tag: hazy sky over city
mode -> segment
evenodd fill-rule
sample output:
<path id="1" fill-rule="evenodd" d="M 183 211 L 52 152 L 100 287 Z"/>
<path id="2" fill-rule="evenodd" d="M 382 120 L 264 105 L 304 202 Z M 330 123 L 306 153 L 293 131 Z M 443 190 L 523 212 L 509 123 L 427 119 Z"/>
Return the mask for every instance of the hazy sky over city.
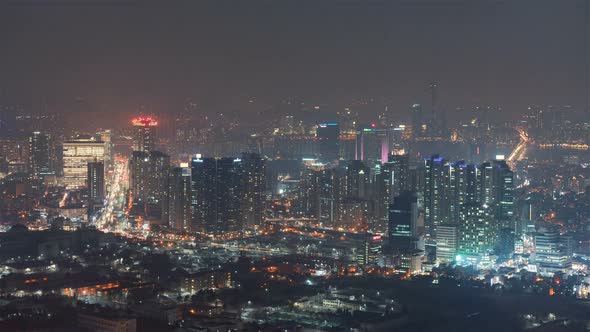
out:
<path id="1" fill-rule="evenodd" d="M 586 41 L 584 0 L 521 0 L 517 1 L 429 0 L 255 1 L 56 1 L 1 1 L 0 9 L 0 103 L 19 103 L 34 108 L 44 102 L 57 109 L 77 99 L 90 109 L 116 111 L 136 109 L 141 105 L 159 111 L 177 108 L 189 97 L 204 103 L 221 104 L 233 98 L 254 96 L 261 99 L 276 100 L 289 97 L 302 97 L 345 103 L 354 98 L 376 97 L 389 99 L 391 107 L 405 111 L 412 102 L 426 102 L 427 83 L 433 79 L 439 82 L 441 103 L 447 107 L 493 104 L 517 111 L 530 104 L 574 105 L 581 108 L 585 102 Z"/>

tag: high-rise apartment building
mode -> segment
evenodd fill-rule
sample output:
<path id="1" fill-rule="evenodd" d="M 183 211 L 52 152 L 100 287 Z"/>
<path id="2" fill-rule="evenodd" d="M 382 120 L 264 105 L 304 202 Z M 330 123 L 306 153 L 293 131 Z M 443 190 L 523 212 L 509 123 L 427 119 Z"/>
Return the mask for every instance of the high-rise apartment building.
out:
<path id="1" fill-rule="evenodd" d="M 449 215 L 447 207 L 449 200 L 448 194 L 449 192 L 449 183 L 447 173 L 447 163 L 441 156 L 436 155 L 425 159 L 425 165 L 424 169 L 425 175 L 424 199 L 425 221 L 425 235 L 427 243 L 434 243 L 436 236 L 437 225 L 449 222 Z"/>
<path id="2" fill-rule="evenodd" d="M 175 167 L 170 170 L 168 185 L 168 207 L 165 214 L 169 228 L 178 232 L 184 232 L 191 231 L 192 227 L 191 200 L 191 170 L 188 164 L 183 164 L 179 167 Z"/>
<path id="3" fill-rule="evenodd" d="M 263 178 L 264 162 L 257 154 L 245 154 L 240 158 L 193 158 L 191 162 L 191 201 L 194 227 L 196 231 L 213 236 L 232 235 L 238 235 L 245 231 L 253 230 L 260 226 L 262 217 L 264 182 Z"/>
<path id="4" fill-rule="evenodd" d="M 256 230 L 262 225 L 264 205 L 264 193 L 266 188 L 265 177 L 265 160 L 260 157 L 260 155 L 253 153 L 244 153 L 241 157 L 241 175 L 242 189 L 241 212 L 243 220 L 243 226 L 245 231 Z"/>
<path id="5" fill-rule="evenodd" d="M 130 179 L 130 186 L 131 192 L 134 202 L 141 204 L 149 204 L 160 209 L 160 216 L 164 217 L 168 206 L 167 197 L 168 199 L 168 184 L 170 165 L 170 157 L 162 152 L 156 151 L 144 152 L 138 151 L 134 151 L 129 161 Z"/>
<path id="6" fill-rule="evenodd" d="M 484 257 L 491 254 L 497 239 L 498 226 L 495 222 L 490 208 L 486 204 L 472 203 L 466 203 L 461 208 L 459 226 L 459 255 L 462 261 L 471 263 L 479 261 Z"/>

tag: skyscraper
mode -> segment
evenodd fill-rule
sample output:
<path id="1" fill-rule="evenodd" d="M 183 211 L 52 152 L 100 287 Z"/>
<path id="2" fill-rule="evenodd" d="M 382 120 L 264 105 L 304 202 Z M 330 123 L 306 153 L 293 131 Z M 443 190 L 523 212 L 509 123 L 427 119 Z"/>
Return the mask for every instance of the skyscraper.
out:
<path id="1" fill-rule="evenodd" d="M 417 245 L 416 245 L 418 233 L 417 226 L 418 214 L 417 197 L 411 191 L 405 191 L 399 196 L 395 197 L 393 204 L 390 205 L 389 212 L 389 231 L 388 229 L 390 247 L 395 250 L 417 249 Z"/>
<path id="2" fill-rule="evenodd" d="M 173 230 L 178 231 L 190 231 L 192 226 L 191 203 L 191 171 L 188 164 L 182 164 L 181 167 L 175 167 L 171 169 L 168 182 L 168 205 L 166 213 L 168 227 Z"/>
<path id="3" fill-rule="evenodd" d="M 339 143 L 340 130 L 338 122 L 319 123 L 316 132 L 316 136 L 319 141 L 319 150 L 321 158 L 325 161 L 330 162 L 338 159 L 340 150 Z"/>
<path id="4" fill-rule="evenodd" d="M 33 132 L 29 139 L 29 168 L 30 172 L 34 177 L 41 178 L 47 176 L 56 174 L 54 159 L 55 155 L 53 138 L 51 134 L 38 132 Z"/>
<path id="5" fill-rule="evenodd" d="M 102 205 L 103 201 L 105 198 L 105 181 L 104 177 L 105 173 L 105 166 L 103 161 L 92 161 L 87 164 L 87 184 L 89 192 L 89 200 L 91 205 Z"/>
<path id="6" fill-rule="evenodd" d="M 478 201 L 491 207 L 493 212 L 494 218 L 499 222 L 501 227 L 514 229 L 514 175 L 507 164 L 504 160 L 495 160 L 484 163 L 479 167 L 478 192 Z"/>
<path id="7" fill-rule="evenodd" d="M 133 151 L 147 152 L 151 151 L 155 149 L 155 130 L 158 125 L 158 121 L 151 117 L 138 117 L 131 120 L 134 128 L 133 147 Z"/>
<path id="8" fill-rule="evenodd" d="M 160 211 L 159 216 L 165 218 L 165 212 L 168 206 L 167 197 L 168 199 L 168 184 L 170 165 L 170 159 L 168 155 L 158 151 L 144 152 L 138 151 L 134 151 L 129 162 L 130 176 L 130 187 L 134 202 L 141 204 L 148 204 Z"/>
<path id="9" fill-rule="evenodd" d="M 389 154 L 387 162 L 383 164 L 382 168 L 382 172 L 385 172 L 388 176 L 390 181 L 391 191 L 391 198 L 398 196 L 404 191 L 411 190 L 410 183 L 410 179 L 409 154 Z"/>
<path id="10" fill-rule="evenodd" d="M 446 165 L 447 163 L 441 156 L 436 155 L 425 159 L 425 179 L 424 198 L 425 220 L 425 235 L 427 243 L 433 244 L 436 238 L 436 229 L 439 224 L 448 222 L 449 216 L 446 207 L 449 201 L 448 194 L 448 179 Z"/>
<path id="11" fill-rule="evenodd" d="M 63 184 L 68 188 L 81 188 L 87 186 L 88 172 L 88 163 L 96 161 L 104 161 L 105 157 L 105 147 L 104 142 L 96 140 L 94 137 L 86 136 L 80 136 L 74 139 L 63 143 L 63 166 L 64 164 Z"/>
<path id="12" fill-rule="evenodd" d="M 243 199 L 242 180 L 241 174 L 242 170 L 242 161 L 238 158 L 193 158 L 191 162 L 191 180 L 193 224 L 196 231 L 204 234 L 217 236 L 228 235 L 237 235 L 243 231 L 243 219 L 241 215 L 241 200 Z"/>
<path id="13" fill-rule="evenodd" d="M 343 197 L 365 200 L 369 199 L 370 193 L 370 168 L 365 165 L 361 160 L 353 160 L 346 163 L 344 177 L 342 183 Z"/>
<path id="14" fill-rule="evenodd" d="M 253 153 L 244 153 L 241 157 L 241 175 L 242 189 L 241 210 L 244 230 L 256 230 L 262 225 L 263 213 L 264 192 L 266 187 L 265 182 L 265 160 L 260 157 L 260 155 Z"/>
<path id="15" fill-rule="evenodd" d="M 476 166 L 472 164 L 468 164 L 463 161 L 460 161 L 455 163 L 448 163 L 446 167 L 447 168 L 448 184 L 447 188 L 448 192 L 447 196 L 449 200 L 445 207 L 448 209 L 448 217 L 446 221 L 453 224 L 458 224 L 460 217 L 460 209 L 463 204 L 477 202 L 477 188 L 478 170 Z"/>
<path id="16" fill-rule="evenodd" d="M 497 226 L 494 221 L 489 206 L 477 203 L 465 203 L 461 208 L 459 227 L 459 253 L 462 263 L 466 262 L 471 263 L 477 262 L 486 256 L 492 253 L 493 247 L 496 242 L 497 236 Z"/>

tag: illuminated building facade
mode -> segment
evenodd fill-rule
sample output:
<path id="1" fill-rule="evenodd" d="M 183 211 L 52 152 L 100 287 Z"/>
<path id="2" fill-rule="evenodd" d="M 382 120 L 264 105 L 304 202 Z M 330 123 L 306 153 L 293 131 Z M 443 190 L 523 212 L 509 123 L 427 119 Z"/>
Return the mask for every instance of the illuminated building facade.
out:
<path id="1" fill-rule="evenodd" d="M 149 204 L 160 210 L 160 216 L 164 216 L 168 206 L 167 197 L 168 199 L 168 181 L 170 166 L 170 159 L 168 155 L 158 151 L 144 152 L 138 151 L 134 151 L 129 161 L 130 179 L 130 187 L 133 197 L 134 202 L 142 204 Z"/>
<path id="2" fill-rule="evenodd" d="M 362 200 L 366 200 L 370 198 L 370 184 L 371 176 L 370 178 L 371 170 L 361 160 L 350 160 L 345 165 L 345 171 L 342 183 L 341 182 L 342 197 L 351 198 Z"/>
<path id="3" fill-rule="evenodd" d="M 447 162 L 441 156 L 436 155 L 425 159 L 425 165 L 424 169 L 425 175 L 424 199 L 425 221 L 425 234 L 427 242 L 433 243 L 436 236 L 436 231 L 438 224 L 444 223 L 448 222 L 448 215 L 446 207 L 449 201 L 448 192 Z"/>
<path id="4" fill-rule="evenodd" d="M 158 125 L 158 121 L 151 117 L 138 117 L 131 120 L 134 128 L 133 147 L 133 151 L 148 152 L 155 150 L 155 130 Z"/>
<path id="5" fill-rule="evenodd" d="M 95 161 L 87 163 L 87 173 L 88 177 L 87 180 L 89 192 L 89 200 L 91 205 L 102 205 L 105 198 L 105 166 L 104 162 L 100 161 Z"/>
<path id="6" fill-rule="evenodd" d="M 488 206 L 477 203 L 466 203 L 461 208 L 459 227 L 459 256 L 462 258 L 457 260 L 477 262 L 486 256 L 492 253 L 493 247 L 497 239 L 497 225 L 494 221 L 492 214 Z"/>
<path id="7" fill-rule="evenodd" d="M 47 176 L 56 175 L 55 148 L 52 134 L 39 132 L 33 132 L 29 139 L 29 168 L 30 172 L 34 177 L 43 178 Z"/>
<path id="8" fill-rule="evenodd" d="M 542 230 L 534 235 L 535 255 L 535 260 L 539 272 L 547 274 L 552 274 L 556 272 L 564 272 L 572 266 L 573 237 L 566 235 L 561 235 L 558 231 Z"/>
<path id="9" fill-rule="evenodd" d="M 165 211 L 165 218 L 167 219 L 168 227 L 173 230 L 180 232 L 187 232 L 191 230 L 192 219 L 191 210 L 191 172 L 188 164 L 184 164 L 179 167 L 175 167 L 170 170 L 168 185 L 168 207 Z"/>
<path id="10" fill-rule="evenodd" d="M 382 254 L 382 244 L 383 240 L 381 236 L 377 235 L 374 235 L 370 233 L 366 233 L 364 242 L 361 245 L 358 251 L 356 256 L 357 264 L 373 266 L 378 264 L 380 255 Z"/>
<path id="11" fill-rule="evenodd" d="M 243 220 L 243 224 L 244 230 L 256 230 L 261 226 L 263 218 L 263 211 L 264 193 L 266 188 L 265 177 L 265 173 L 266 165 L 265 160 L 260 157 L 260 155 L 253 153 L 244 153 L 241 157 L 241 162 L 242 166 L 241 175 L 242 188 L 241 213 Z"/>
<path id="12" fill-rule="evenodd" d="M 456 257 L 459 244 L 459 228 L 458 224 L 440 224 L 437 230 L 436 245 L 436 263 L 441 264 L 448 264 L 454 262 Z"/>
<path id="13" fill-rule="evenodd" d="M 494 218 L 498 221 L 503 228 L 514 228 L 514 175 L 507 164 L 504 160 L 495 160 L 484 163 L 479 167 L 478 192 L 479 197 L 478 202 L 489 205 L 493 210 Z"/>
<path id="14" fill-rule="evenodd" d="M 197 232 L 216 236 L 237 234 L 257 228 L 261 224 L 262 216 L 264 181 L 263 176 L 264 162 L 257 154 L 245 154 L 240 158 L 206 158 L 194 157 L 191 162 L 191 200 L 193 225 Z"/>
<path id="15" fill-rule="evenodd" d="M 391 146 L 392 146 L 390 129 L 386 128 L 377 128 L 377 124 L 369 124 L 371 125 L 361 127 L 357 133 L 356 140 L 356 157 L 355 159 L 364 161 L 369 164 L 387 162 Z"/>
<path id="16" fill-rule="evenodd" d="M 299 191 L 299 207 L 300 211 L 305 217 L 314 218 L 321 222 L 325 223 L 329 225 L 333 224 L 336 206 L 337 178 L 334 169 L 329 169 L 322 165 L 317 164 L 305 168 L 300 182 Z"/>
<path id="17" fill-rule="evenodd" d="M 63 143 L 63 184 L 68 188 L 81 188 L 87 186 L 88 172 L 88 163 L 96 161 L 104 161 L 105 155 L 105 147 L 104 142 L 99 141 L 92 137 L 83 137 L 81 136 L 73 140 L 67 141 Z"/>

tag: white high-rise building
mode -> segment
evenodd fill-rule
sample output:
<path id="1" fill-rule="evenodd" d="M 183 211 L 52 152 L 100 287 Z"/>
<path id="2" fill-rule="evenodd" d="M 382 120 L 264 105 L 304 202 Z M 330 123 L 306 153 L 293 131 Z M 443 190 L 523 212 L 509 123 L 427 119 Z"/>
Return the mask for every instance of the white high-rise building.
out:
<path id="1" fill-rule="evenodd" d="M 63 159 L 64 169 L 63 184 L 69 189 L 75 189 L 85 187 L 87 186 L 88 168 L 88 163 L 96 161 L 105 161 L 105 143 L 92 137 L 80 136 L 73 140 L 67 141 L 63 143 Z"/>
<path id="2" fill-rule="evenodd" d="M 436 238 L 436 261 L 438 264 L 445 263 L 451 263 L 455 260 L 459 243 L 458 226 L 453 224 L 442 224 L 438 226 Z"/>

